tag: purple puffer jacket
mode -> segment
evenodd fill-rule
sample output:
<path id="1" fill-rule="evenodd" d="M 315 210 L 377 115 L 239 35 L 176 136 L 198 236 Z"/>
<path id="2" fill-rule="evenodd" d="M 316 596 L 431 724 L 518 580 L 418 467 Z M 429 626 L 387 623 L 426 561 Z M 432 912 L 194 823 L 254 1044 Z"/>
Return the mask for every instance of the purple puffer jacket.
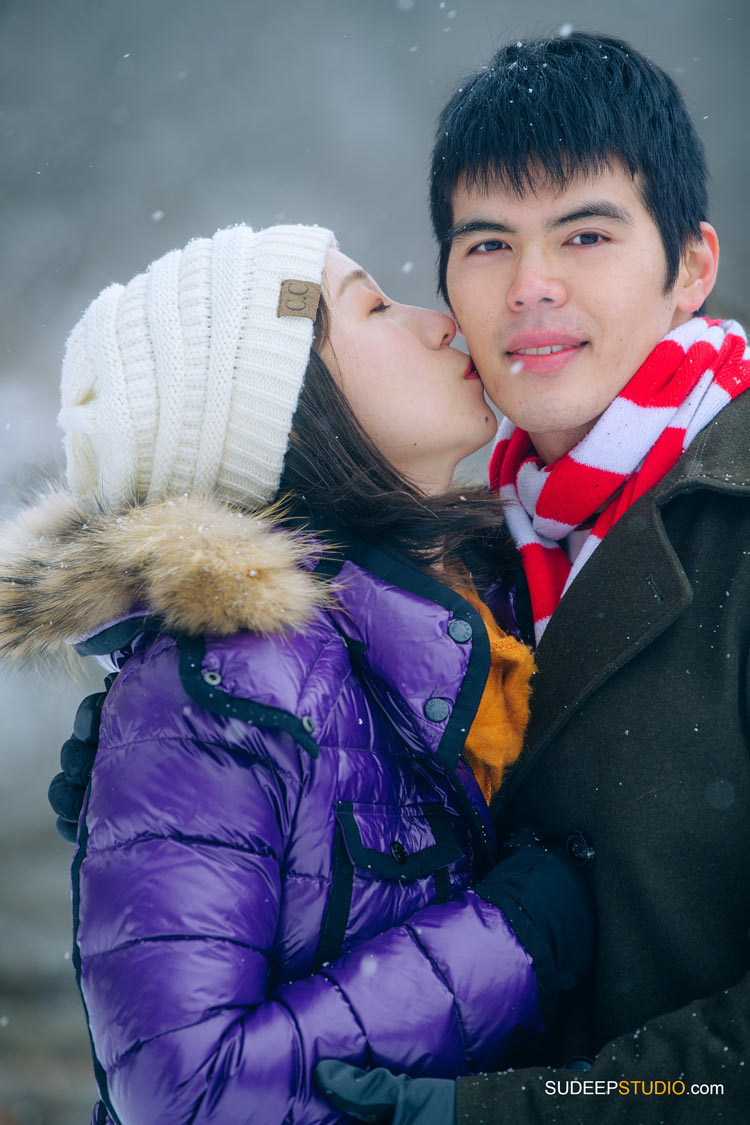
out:
<path id="1" fill-rule="evenodd" d="M 226 564 L 227 548 L 220 521 L 186 503 L 138 510 L 125 520 L 65 526 L 56 536 L 68 549 L 62 569 L 83 616 L 68 623 L 83 653 L 112 653 L 118 673 L 102 709 L 98 751 L 84 800 L 73 867 L 74 957 L 90 1029 L 102 1102 L 93 1119 L 131 1125 L 332 1123 L 343 1119 L 316 1091 L 312 1068 L 323 1057 L 444 1078 L 497 1066 L 508 1048 L 541 1032 L 543 1025 L 534 963 L 499 910 L 467 888 L 495 859 L 491 825 L 482 793 L 459 754 L 488 676 L 489 644 L 479 616 L 462 597 L 399 559 L 360 544 L 350 544 L 342 556 L 324 554 L 321 569 L 335 576 L 336 603 L 320 607 L 320 584 L 300 566 L 287 533 L 244 519 L 239 563 Z M 195 613 L 227 630 L 234 617 L 256 629 L 196 637 Z M 147 595 L 147 603 L 126 612 L 119 582 Z M 98 601 L 108 619 L 80 628 Z M 78 530 L 80 566 L 72 564 Z M 89 551 L 94 534 L 105 546 Z"/>

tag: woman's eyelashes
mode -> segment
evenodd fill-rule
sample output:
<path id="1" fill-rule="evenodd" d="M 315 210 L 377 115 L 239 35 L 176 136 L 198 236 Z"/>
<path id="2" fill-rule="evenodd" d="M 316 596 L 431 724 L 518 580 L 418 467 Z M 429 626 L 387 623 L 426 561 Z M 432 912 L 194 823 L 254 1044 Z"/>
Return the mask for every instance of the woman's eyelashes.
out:
<path id="1" fill-rule="evenodd" d="M 370 309 L 371 313 L 376 313 L 384 311 L 391 308 L 393 306 L 391 304 L 386 302 L 382 299 Z"/>

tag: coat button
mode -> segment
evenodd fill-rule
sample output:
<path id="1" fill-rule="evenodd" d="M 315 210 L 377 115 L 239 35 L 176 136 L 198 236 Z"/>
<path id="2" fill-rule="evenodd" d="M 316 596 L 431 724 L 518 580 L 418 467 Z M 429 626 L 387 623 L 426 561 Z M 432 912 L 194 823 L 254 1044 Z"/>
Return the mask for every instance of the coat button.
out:
<path id="1" fill-rule="evenodd" d="M 408 859 L 408 854 L 404 845 L 399 841 L 393 841 L 390 846 L 390 852 L 393 858 L 397 863 L 402 865 L 406 863 Z"/>
<path id="2" fill-rule="evenodd" d="M 454 642 L 461 644 L 465 643 L 471 639 L 473 631 L 470 623 L 462 619 L 454 618 L 449 623 L 447 627 L 448 634 Z"/>
<path id="3" fill-rule="evenodd" d="M 583 1070 L 584 1071 L 589 1070 L 593 1068 L 593 1060 L 587 1057 L 582 1056 L 578 1057 L 574 1057 L 563 1065 L 565 1069 Z"/>
<path id="4" fill-rule="evenodd" d="M 571 859 L 578 865 L 583 865 L 592 861 L 595 856 L 595 850 L 590 840 L 584 832 L 580 829 L 575 829 L 568 836 L 566 842 L 566 850 Z"/>
<path id="5" fill-rule="evenodd" d="M 434 722 L 441 722 L 445 720 L 450 713 L 451 708 L 449 702 L 445 699 L 439 697 L 435 697 L 428 700 L 424 706 L 424 713 L 427 718 Z"/>

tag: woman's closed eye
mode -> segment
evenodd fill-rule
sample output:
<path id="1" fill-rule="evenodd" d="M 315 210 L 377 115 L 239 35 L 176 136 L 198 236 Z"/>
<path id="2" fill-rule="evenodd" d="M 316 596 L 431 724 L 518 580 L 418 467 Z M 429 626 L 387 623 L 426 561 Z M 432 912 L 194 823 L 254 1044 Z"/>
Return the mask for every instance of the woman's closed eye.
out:
<path id="1" fill-rule="evenodd" d="M 370 311 L 373 313 L 381 312 L 391 308 L 393 306 L 389 303 L 388 303 L 381 299 Z"/>

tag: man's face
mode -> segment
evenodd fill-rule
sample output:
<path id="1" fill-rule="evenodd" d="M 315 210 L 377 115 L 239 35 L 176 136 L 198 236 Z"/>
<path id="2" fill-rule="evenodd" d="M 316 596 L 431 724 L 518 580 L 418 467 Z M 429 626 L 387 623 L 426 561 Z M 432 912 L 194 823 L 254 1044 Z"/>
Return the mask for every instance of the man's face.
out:
<path id="1" fill-rule="evenodd" d="M 453 240 L 447 267 L 447 289 L 454 312 L 486 390 L 501 412 L 530 434 L 538 453 L 548 462 L 558 458 L 584 436 L 666 333 L 689 318 L 691 312 L 681 307 L 679 283 L 665 295 L 666 259 L 658 228 L 645 209 L 636 184 L 622 165 L 611 170 L 573 179 L 563 191 L 542 184 L 522 197 L 497 185 L 485 190 L 459 185 L 453 196 Z"/>

